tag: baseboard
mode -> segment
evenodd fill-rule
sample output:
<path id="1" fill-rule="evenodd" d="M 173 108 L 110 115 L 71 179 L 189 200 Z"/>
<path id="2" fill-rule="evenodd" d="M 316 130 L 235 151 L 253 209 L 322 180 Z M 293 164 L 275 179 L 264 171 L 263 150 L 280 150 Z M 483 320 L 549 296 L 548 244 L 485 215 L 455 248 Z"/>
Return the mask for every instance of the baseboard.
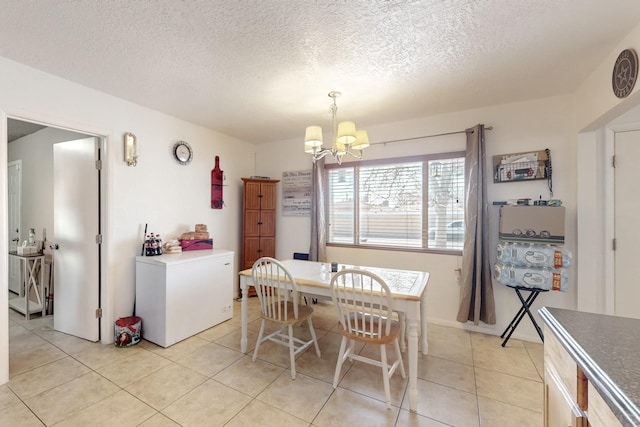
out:
<path id="1" fill-rule="evenodd" d="M 427 318 L 428 323 L 465 330 L 467 331 L 481 333 L 496 336 L 500 336 L 505 329 L 497 329 L 496 325 L 490 326 L 481 324 L 477 325 L 470 323 L 464 323 L 434 318 Z M 540 337 L 536 334 L 519 333 L 517 328 L 516 331 L 512 334 L 511 339 L 516 339 L 529 342 L 540 343 Z"/>

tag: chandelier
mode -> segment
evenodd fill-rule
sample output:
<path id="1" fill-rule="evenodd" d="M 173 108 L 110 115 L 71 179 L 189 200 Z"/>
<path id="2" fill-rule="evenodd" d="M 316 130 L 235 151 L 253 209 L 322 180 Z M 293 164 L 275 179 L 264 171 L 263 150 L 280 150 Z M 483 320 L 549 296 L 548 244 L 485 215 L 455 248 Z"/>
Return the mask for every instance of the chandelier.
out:
<path id="1" fill-rule="evenodd" d="M 332 91 L 327 95 L 333 100 L 330 109 L 332 120 L 332 147 L 323 149 L 322 130 L 321 126 L 314 125 L 306 127 L 304 146 L 305 152 L 311 154 L 314 163 L 318 160 L 328 155 L 332 156 L 334 160 L 341 164 L 343 156 L 348 155 L 358 159 L 362 159 L 364 149 L 369 146 L 368 136 L 366 130 L 357 130 L 353 121 L 343 121 L 338 124 L 336 98 L 342 95 L 336 91 Z M 351 150 L 358 150 L 357 154 Z"/>

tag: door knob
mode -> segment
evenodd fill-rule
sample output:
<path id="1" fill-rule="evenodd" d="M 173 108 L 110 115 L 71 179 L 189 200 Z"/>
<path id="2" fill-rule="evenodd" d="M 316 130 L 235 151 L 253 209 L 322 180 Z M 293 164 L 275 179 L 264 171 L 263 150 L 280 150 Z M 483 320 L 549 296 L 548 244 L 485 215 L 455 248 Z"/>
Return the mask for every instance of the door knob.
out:
<path id="1" fill-rule="evenodd" d="M 59 248 L 59 245 L 57 243 L 52 245 L 51 244 L 50 248 L 56 250 L 60 249 Z"/>
<path id="2" fill-rule="evenodd" d="M 12 239 L 12 241 L 17 242 L 19 241 L 19 238 L 16 238 Z"/>

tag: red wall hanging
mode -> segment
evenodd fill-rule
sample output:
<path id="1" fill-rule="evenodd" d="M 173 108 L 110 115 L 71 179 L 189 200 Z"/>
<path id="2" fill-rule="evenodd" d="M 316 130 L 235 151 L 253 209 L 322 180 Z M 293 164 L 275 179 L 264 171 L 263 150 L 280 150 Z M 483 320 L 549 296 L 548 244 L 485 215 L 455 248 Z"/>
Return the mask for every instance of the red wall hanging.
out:
<path id="1" fill-rule="evenodd" d="M 222 209 L 224 204 L 223 197 L 223 172 L 220 168 L 219 163 L 219 156 L 215 156 L 215 166 L 211 173 L 211 209 Z"/>

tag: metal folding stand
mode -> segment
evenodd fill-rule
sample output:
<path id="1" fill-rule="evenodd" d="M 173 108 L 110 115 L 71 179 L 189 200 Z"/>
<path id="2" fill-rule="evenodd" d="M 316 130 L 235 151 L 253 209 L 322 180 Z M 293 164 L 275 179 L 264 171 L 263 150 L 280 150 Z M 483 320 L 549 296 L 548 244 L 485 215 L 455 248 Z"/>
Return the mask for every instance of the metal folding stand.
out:
<path id="1" fill-rule="evenodd" d="M 521 302 L 522 306 L 512 320 L 500 337 L 505 338 L 501 346 L 504 347 L 526 313 L 528 315 L 543 343 L 544 339 L 542 330 L 539 326 L 530 310 L 530 308 L 538 296 L 540 292 L 547 292 L 548 290 L 544 289 L 521 287 L 512 287 L 515 291 L 518 297 Z M 523 296 L 520 291 L 526 291 L 530 292 L 526 299 Z"/>
<path id="2" fill-rule="evenodd" d="M 293 257 L 293 259 L 299 260 L 303 260 L 308 261 L 309 259 L 309 254 L 307 253 L 300 253 L 294 252 Z M 312 298 L 312 302 L 313 304 L 317 304 L 317 298 Z M 308 305 L 308 302 L 306 296 L 303 296 L 306 305 Z"/>

